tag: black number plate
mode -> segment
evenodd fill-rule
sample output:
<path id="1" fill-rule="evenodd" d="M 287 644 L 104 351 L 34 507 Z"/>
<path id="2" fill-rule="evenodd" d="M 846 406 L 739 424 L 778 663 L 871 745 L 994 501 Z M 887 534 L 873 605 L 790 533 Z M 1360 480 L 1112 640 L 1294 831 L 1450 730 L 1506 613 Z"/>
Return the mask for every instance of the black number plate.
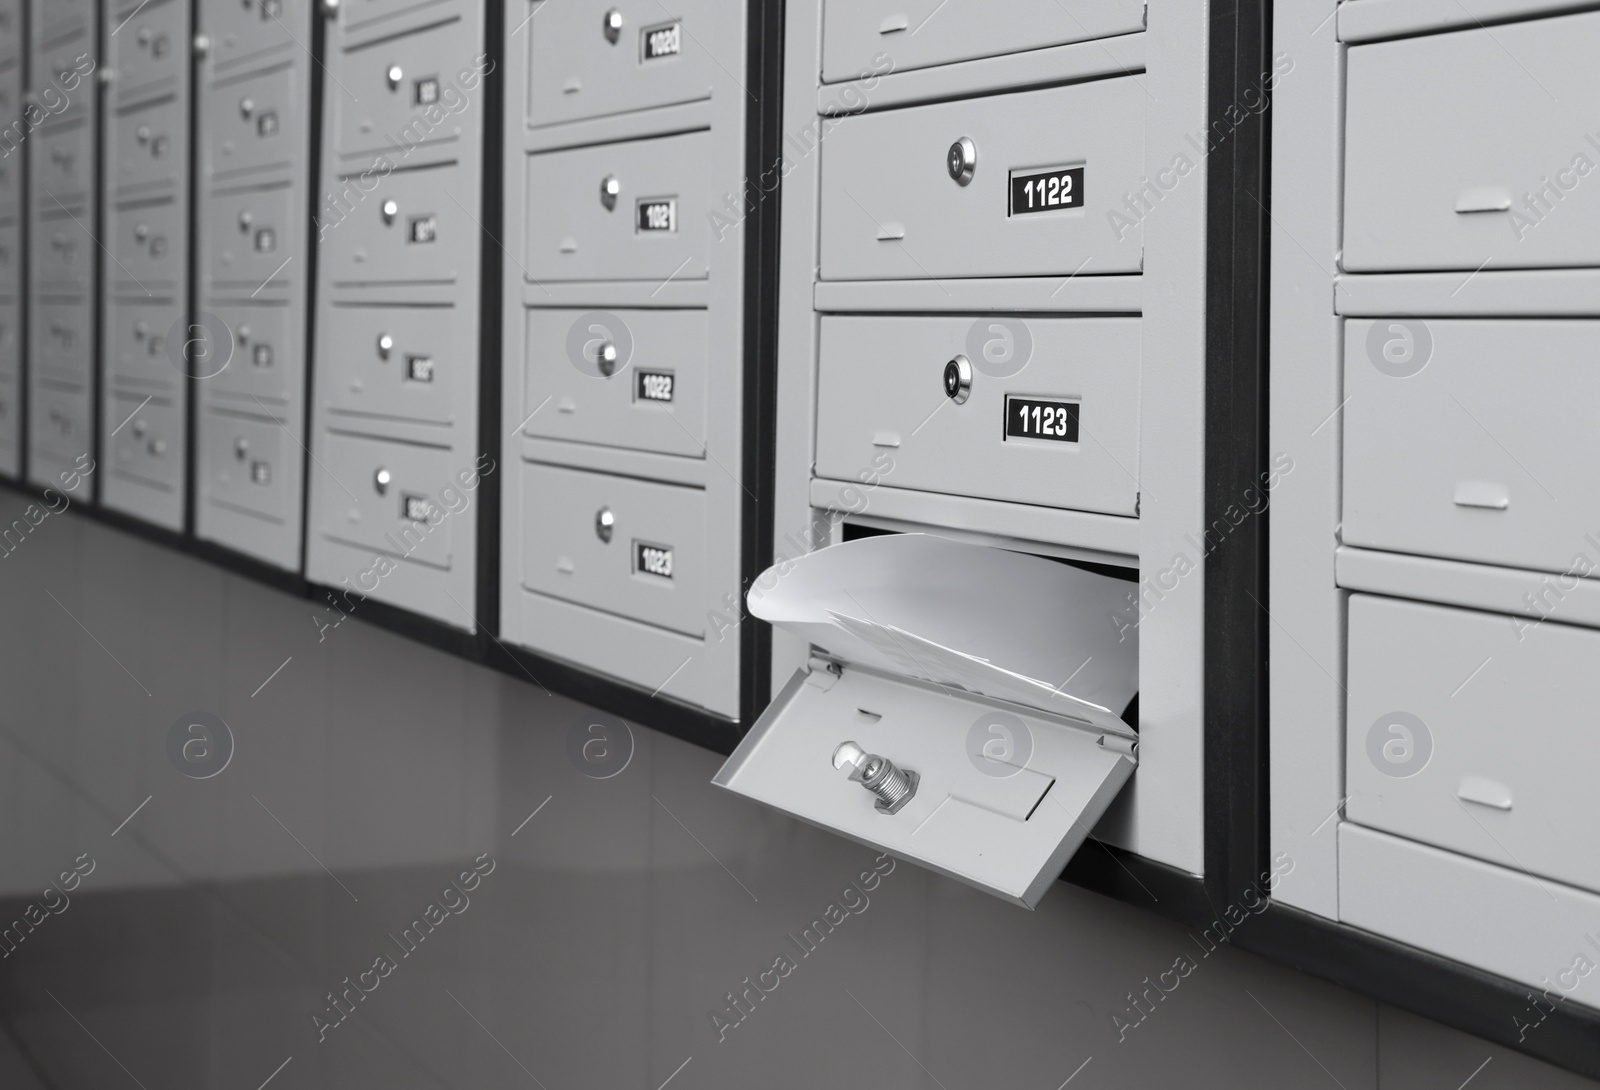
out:
<path id="1" fill-rule="evenodd" d="M 426 497 L 405 493 L 402 497 L 402 518 L 414 522 L 428 522 L 433 511 L 433 506 Z"/>
<path id="2" fill-rule="evenodd" d="M 673 579 L 673 548 L 651 544 L 636 540 L 634 544 L 635 560 L 635 568 L 637 572 L 666 579 Z"/>
<path id="3" fill-rule="evenodd" d="M 674 374 L 664 372 L 654 372 L 641 370 L 636 372 L 636 399 L 668 403 L 674 400 Z"/>
<path id="4" fill-rule="evenodd" d="M 1076 443 L 1079 437 L 1080 403 L 1007 396 L 1005 402 L 1004 439 L 1017 438 L 1040 439 Z"/>
<path id="5" fill-rule="evenodd" d="M 637 229 L 639 233 L 676 232 L 676 198 L 639 200 L 637 207 Z"/>
<path id="6" fill-rule="evenodd" d="M 645 28 L 641 32 L 643 40 L 643 59 L 647 61 L 677 55 L 681 52 L 681 42 L 682 34 L 681 23 L 675 22 L 668 24 Z"/>
<path id="7" fill-rule="evenodd" d="M 407 355 L 406 360 L 406 376 L 408 380 L 423 383 L 432 383 L 434 378 L 434 359 L 429 356 Z"/>
<path id="8" fill-rule="evenodd" d="M 409 221 L 409 238 L 411 243 L 433 243 L 437 236 L 437 227 L 436 216 L 432 215 L 411 217 Z"/>
<path id="9" fill-rule="evenodd" d="M 1013 173 L 1010 180 L 1010 202 L 1007 215 L 1018 215 L 1084 207 L 1085 168 L 1080 166 L 1043 172 Z"/>

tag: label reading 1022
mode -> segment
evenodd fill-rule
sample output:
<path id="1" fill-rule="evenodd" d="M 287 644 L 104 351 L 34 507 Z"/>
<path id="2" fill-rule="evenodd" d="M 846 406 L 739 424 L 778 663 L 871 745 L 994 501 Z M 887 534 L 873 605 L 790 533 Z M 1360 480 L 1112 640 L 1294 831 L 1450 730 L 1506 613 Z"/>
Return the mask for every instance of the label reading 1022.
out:
<path id="1" fill-rule="evenodd" d="M 673 548 L 649 544 L 639 541 L 634 541 L 635 559 L 635 571 L 666 579 L 673 579 Z"/>
<path id="2" fill-rule="evenodd" d="M 674 375 L 670 373 L 639 370 L 636 374 L 636 399 L 666 403 L 672 402 L 674 398 Z"/>
<path id="3" fill-rule="evenodd" d="M 637 231 L 641 233 L 676 232 L 676 198 L 653 198 L 640 200 L 637 205 Z"/>
<path id="4" fill-rule="evenodd" d="M 1013 173 L 1010 180 L 1010 204 L 1007 215 L 1018 215 L 1083 207 L 1085 168 L 1081 166 L 1041 172 Z"/>
<path id="5" fill-rule="evenodd" d="M 643 39 L 643 59 L 647 61 L 675 55 L 681 53 L 681 23 L 675 22 L 668 24 L 645 28 L 641 32 Z"/>
<path id="6" fill-rule="evenodd" d="M 1076 443 L 1079 437 L 1080 403 L 1016 397 L 1008 396 L 1005 400 L 1005 420 L 1004 439 L 1019 438 L 1040 439 Z"/>

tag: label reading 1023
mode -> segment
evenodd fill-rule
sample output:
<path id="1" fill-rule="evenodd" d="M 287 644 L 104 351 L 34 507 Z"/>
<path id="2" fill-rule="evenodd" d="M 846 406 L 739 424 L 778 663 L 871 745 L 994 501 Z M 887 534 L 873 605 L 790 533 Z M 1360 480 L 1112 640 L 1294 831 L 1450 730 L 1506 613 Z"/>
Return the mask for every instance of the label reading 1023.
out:
<path id="1" fill-rule="evenodd" d="M 643 40 L 643 59 L 647 61 L 675 55 L 681 53 L 681 43 L 682 31 L 680 21 L 668 24 L 644 28 L 641 32 Z"/>
<path id="2" fill-rule="evenodd" d="M 676 198 L 653 198 L 640 200 L 637 205 L 637 231 L 641 233 L 676 232 Z"/>
<path id="3" fill-rule="evenodd" d="M 639 370 L 636 374 L 636 399 L 666 403 L 672 402 L 674 398 L 674 375 L 670 373 Z"/>
<path id="4" fill-rule="evenodd" d="M 1084 205 L 1085 168 L 1080 166 L 1041 172 L 1013 173 L 1010 180 L 1010 204 L 1007 215 L 1015 215 L 1080 208 Z"/>
<path id="5" fill-rule="evenodd" d="M 635 559 L 635 571 L 666 579 L 673 579 L 673 548 L 649 544 L 639 541 L 634 541 Z"/>
<path id="6" fill-rule="evenodd" d="M 1007 396 L 1006 401 L 1004 439 L 1017 438 L 1040 439 L 1076 443 L 1079 437 L 1080 403 Z"/>

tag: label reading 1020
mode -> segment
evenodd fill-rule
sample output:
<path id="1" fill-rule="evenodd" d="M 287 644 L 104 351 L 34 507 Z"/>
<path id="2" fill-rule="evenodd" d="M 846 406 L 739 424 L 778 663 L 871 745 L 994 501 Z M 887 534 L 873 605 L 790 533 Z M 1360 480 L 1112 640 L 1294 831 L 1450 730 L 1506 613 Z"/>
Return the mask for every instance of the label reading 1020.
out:
<path id="1" fill-rule="evenodd" d="M 1076 443 L 1079 437 L 1079 425 L 1080 403 L 1007 396 L 1005 400 L 1005 419 L 1004 438 L 1040 439 Z"/>
<path id="2" fill-rule="evenodd" d="M 637 206 L 637 231 L 641 233 L 676 232 L 676 198 L 641 199 Z"/>
<path id="3" fill-rule="evenodd" d="M 673 548 L 649 544 L 639 541 L 634 541 L 635 559 L 635 570 L 642 573 L 666 579 L 673 579 Z"/>
<path id="4" fill-rule="evenodd" d="M 1013 173 L 1011 177 L 1008 215 L 1019 215 L 1084 207 L 1085 168 L 1080 166 L 1041 172 Z"/>
<path id="5" fill-rule="evenodd" d="M 675 55 L 681 53 L 681 40 L 682 34 L 681 23 L 675 22 L 668 24 L 645 28 L 641 32 L 643 40 L 643 59 L 647 61 Z"/>
<path id="6" fill-rule="evenodd" d="M 672 402 L 674 398 L 674 374 L 666 372 L 655 372 L 640 370 L 637 373 L 636 388 L 636 399 L 666 403 Z"/>

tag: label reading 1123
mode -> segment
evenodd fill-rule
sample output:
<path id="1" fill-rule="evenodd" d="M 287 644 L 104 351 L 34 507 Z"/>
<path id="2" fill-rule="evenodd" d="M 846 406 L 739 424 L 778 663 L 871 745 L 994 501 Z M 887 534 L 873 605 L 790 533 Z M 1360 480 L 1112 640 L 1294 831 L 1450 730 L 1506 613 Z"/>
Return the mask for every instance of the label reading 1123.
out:
<path id="1" fill-rule="evenodd" d="M 650 544 L 636 540 L 634 544 L 635 558 L 635 571 L 666 579 L 673 579 L 673 550 L 669 547 Z"/>
<path id="2" fill-rule="evenodd" d="M 1010 202 L 1007 215 L 1018 215 L 1084 207 L 1085 168 L 1080 166 L 1041 172 L 1013 173 L 1010 180 Z"/>
<path id="3" fill-rule="evenodd" d="M 1004 438 L 1031 438 L 1076 443 L 1079 437 L 1079 425 L 1080 403 L 1007 396 L 1006 401 Z"/>

